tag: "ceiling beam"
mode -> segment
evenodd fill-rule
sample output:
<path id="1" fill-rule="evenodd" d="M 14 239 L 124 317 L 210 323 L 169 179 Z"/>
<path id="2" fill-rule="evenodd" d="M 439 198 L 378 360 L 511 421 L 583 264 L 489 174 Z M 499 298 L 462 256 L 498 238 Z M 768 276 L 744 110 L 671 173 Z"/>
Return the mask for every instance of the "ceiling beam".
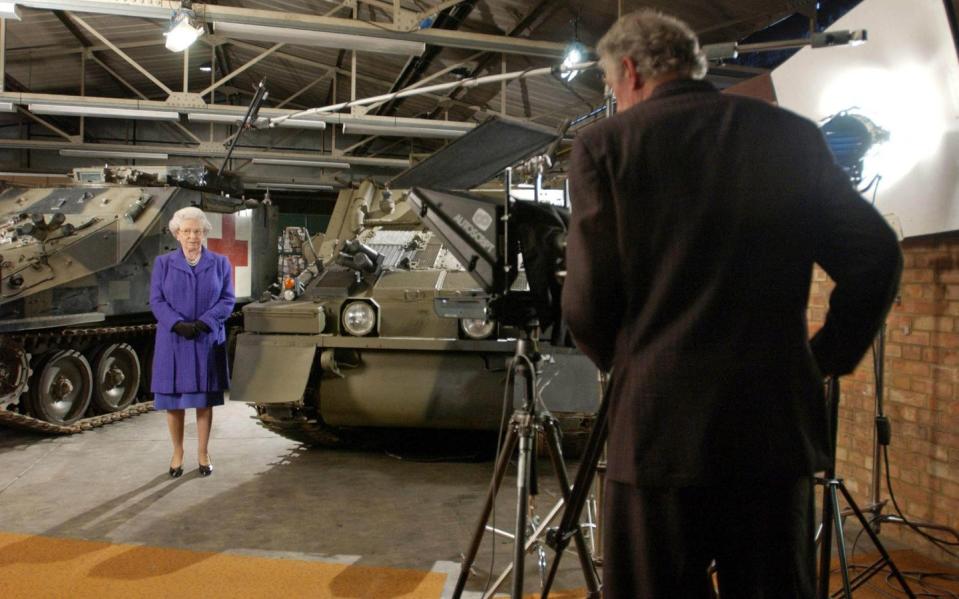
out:
<path id="1" fill-rule="evenodd" d="M 405 88 L 417 82 L 426 71 L 443 47 L 431 45 L 426 48 L 422 56 L 410 57 L 403 69 L 394 82 L 389 91 L 391 93 Z M 458 30 L 463 21 L 469 16 L 476 4 L 476 0 L 466 0 L 454 7 L 445 9 L 438 15 L 432 27 L 450 30 Z M 382 115 L 394 114 L 404 99 L 396 99 L 385 103 L 375 109 L 375 114 Z"/>
<path id="2" fill-rule="evenodd" d="M 553 14 L 562 4 L 556 0 L 541 0 L 536 4 L 505 34 L 508 38 L 532 31 Z M 498 55 L 489 51 L 479 58 L 469 77 L 474 77 L 480 75 Z M 461 99 L 468 90 L 464 89 L 455 89 L 447 94 L 447 101 L 456 101 Z M 442 101 L 428 117 L 434 117 L 437 113 L 446 103 Z M 483 103 L 488 102 L 495 94 L 487 93 Z"/>
<path id="3" fill-rule="evenodd" d="M 225 158 L 226 148 L 209 146 L 191 147 L 174 145 L 120 144 L 98 143 L 67 143 L 56 141 L 40 140 L 0 139 L 0 148 L 30 150 L 58 151 L 62 149 L 113 152 L 128 152 L 132 151 L 193 158 Z M 243 147 L 233 150 L 232 159 L 246 159 L 263 158 L 308 161 L 331 161 L 348 163 L 352 166 L 362 166 L 399 169 L 408 168 L 411 164 L 410 159 L 342 156 L 328 153 L 278 151 L 274 149 Z"/>
<path id="4" fill-rule="evenodd" d="M 27 92 L 0 92 L 0 102 L 9 102 L 20 105 L 47 104 L 66 106 L 80 105 L 105 109 L 156 111 L 171 113 L 202 113 L 234 117 L 238 121 L 244 117 L 247 110 L 246 106 L 218 104 L 205 104 L 187 105 L 165 101 L 87 96 L 31 93 Z M 355 115 L 339 112 L 321 112 L 303 118 L 332 124 L 360 126 L 366 125 L 373 126 L 417 127 L 461 130 L 465 132 L 475 127 L 475 123 L 467 122 L 444 121 L 399 117 L 382 117 L 370 115 Z M 258 112 L 261 118 L 272 118 L 304 112 L 300 110 L 265 107 Z"/>
<path id="5" fill-rule="evenodd" d="M 434 45 L 539 57 L 557 60 L 563 58 L 565 44 L 504 36 L 429 28 L 415 31 L 395 31 L 388 24 L 372 23 L 365 21 L 308 14 L 193 3 L 193 10 L 206 22 L 229 22 L 343 34 L 364 37 L 413 41 Z M 20 5 L 40 9 L 107 14 L 165 20 L 170 18 L 173 6 L 169 0 L 17 0 Z"/>
<path id="6" fill-rule="evenodd" d="M 96 51 L 92 49 L 93 44 L 83 33 L 77 26 L 75 22 L 63 11 L 54 11 L 55 15 L 69 32 L 74 36 L 84 49 L 88 51 L 88 56 L 102 68 L 113 78 L 115 82 L 129 89 L 143 100 L 148 99 L 145 95 L 106 64 L 102 58 Z M 168 125 L 172 130 L 177 130 L 196 143 L 200 143 L 200 140 L 190 131 L 178 123 Z M 81 137 L 83 137 L 83 131 L 81 131 Z"/>

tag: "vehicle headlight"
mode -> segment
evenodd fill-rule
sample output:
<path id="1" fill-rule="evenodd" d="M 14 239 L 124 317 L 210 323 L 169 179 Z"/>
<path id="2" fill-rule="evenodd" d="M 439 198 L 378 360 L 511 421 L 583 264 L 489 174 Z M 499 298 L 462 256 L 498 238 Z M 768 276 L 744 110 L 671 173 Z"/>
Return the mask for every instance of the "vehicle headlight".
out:
<path id="1" fill-rule="evenodd" d="M 495 328 L 495 321 L 484 319 L 475 319 L 463 318 L 460 325 L 464 334 L 470 338 L 475 339 L 485 339 L 491 336 Z"/>
<path id="2" fill-rule="evenodd" d="M 341 321 L 344 328 L 350 335 L 357 336 L 365 336 L 370 334 L 374 330 L 376 323 L 376 313 L 373 307 L 368 303 L 361 301 L 355 301 L 346 305 L 342 313 Z"/>

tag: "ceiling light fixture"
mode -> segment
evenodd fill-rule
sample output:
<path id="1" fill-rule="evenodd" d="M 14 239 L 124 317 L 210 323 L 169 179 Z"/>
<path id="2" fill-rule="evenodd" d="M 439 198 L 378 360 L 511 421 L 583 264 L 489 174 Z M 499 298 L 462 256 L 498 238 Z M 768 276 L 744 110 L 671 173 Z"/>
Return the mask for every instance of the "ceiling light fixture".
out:
<path id="1" fill-rule="evenodd" d="M 42 115 L 69 116 L 80 116 L 100 118 L 135 119 L 170 121 L 179 121 L 179 113 L 172 111 L 165 111 L 115 108 L 86 105 L 52 104 L 29 104 L 28 108 L 31 113 Z"/>
<path id="2" fill-rule="evenodd" d="M 213 26 L 216 34 L 229 38 L 310 46 L 315 46 L 367 52 L 395 54 L 410 56 L 421 56 L 425 50 L 425 43 L 375 37 L 313 31 L 310 30 L 224 22 L 215 22 Z"/>
<path id="3" fill-rule="evenodd" d="M 17 111 L 16 106 L 11 102 L 0 102 L 0 112 L 5 112 L 12 113 Z"/>
<path id="4" fill-rule="evenodd" d="M 181 52 L 193 44 L 204 32 L 204 27 L 194 26 L 195 14 L 192 10 L 192 0 L 182 0 L 180 8 L 174 11 L 168 30 L 163 34 L 166 38 L 166 48 L 173 52 Z"/>
<path id="5" fill-rule="evenodd" d="M 413 127 L 399 127 L 378 125 L 354 124 L 343 124 L 343 134 L 348 135 L 401 136 L 409 137 L 428 138 L 455 139 L 464 135 L 467 131 L 459 129 L 427 128 Z"/>
<path id="6" fill-rule="evenodd" d="M 331 168 L 347 169 L 352 166 L 346 162 L 288 159 L 254 158 L 253 165 L 265 165 L 288 166 L 308 167 Z"/>
<path id="7" fill-rule="evenodd" d="M 204 63 L 203 63 L 198 67 L 200 71 L 209 73 L 213 71 L 213 67 L 211 63 L 210 62 L 206 62 Z"/>
<path id="8" fill-rule="evenodd" d="M 586 61 L 588 52 L 582 44 L 574 41 L 567 47 L 561 67 L 568 69 L 574 65 L 582 63 Z M 561 75 L 563 80 L 570 82 L 579 74 L 580 70 L 568 70 Z"/>
<path id="9" fill-rule="evenodd" d="M 99 157 L 110 158 L 133 159 L 147 159 L 166 160 L 169 158 L 168 154 L 162 153 L 132 152 L 121 151 L 68 149 L 60 149 L 59 155 L 65 157 Z"/>
<path id="10" fill-rule="evenodd" d="M 326 191 L 334 191 L 335 189 L 334 185 L 324 184 L 307 184 L 285 183 L 266 183 L 262 182 L 255 185 L 256 189 L 277 190 L 303 190 Z"/>
<path id="11" fill-rule="evenodd" d="M 0 2 L 0 18 L 15 20 L 22 20 L 16 2 L 4 1 L 6 2 Z"/>
<path id="12" fill-rule="evenodd" d="M 206 123 L 220 123 L 239 124 L 243 119 L 243 115 L 236 115 L 217 113 L 188 113 L 188 118 L 191 122 Z M 327 127 L 326 121 L 300 118 L 302 119 L 288 119 L 279 124 L 280 127 L 291 128 L 313 129 L 322 130 Z M 256 123 L 257 127 L 261 127 L 266 128 L 268 124 L 268 118 L 260 117 Z"/>

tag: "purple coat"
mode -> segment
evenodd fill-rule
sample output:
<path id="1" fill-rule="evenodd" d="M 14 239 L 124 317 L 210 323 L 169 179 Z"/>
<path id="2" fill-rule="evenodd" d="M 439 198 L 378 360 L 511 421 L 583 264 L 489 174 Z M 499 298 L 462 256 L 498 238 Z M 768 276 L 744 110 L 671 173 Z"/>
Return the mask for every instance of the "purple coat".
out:
<path id="1" fill-rule="evenodd" d="M 199 263 L 194 268 L 190 268 L 181 249 L 157 257 L 152 271 L 150 305 L 158 323 L 156 335 L 151 382 L 151 392 L 167 394 L 222 391 L 230 387 L 226 351 L 225 322 L 231 314 L 235 303 L 232 280 L 232 268 L 227 258 L 203 248 Z M 211 333 L 199 332 L 195 339 L 189 341 L 172 331 L 172 327 L 181 320 L 190 321 L 201 320 L 210 327 Z"/>

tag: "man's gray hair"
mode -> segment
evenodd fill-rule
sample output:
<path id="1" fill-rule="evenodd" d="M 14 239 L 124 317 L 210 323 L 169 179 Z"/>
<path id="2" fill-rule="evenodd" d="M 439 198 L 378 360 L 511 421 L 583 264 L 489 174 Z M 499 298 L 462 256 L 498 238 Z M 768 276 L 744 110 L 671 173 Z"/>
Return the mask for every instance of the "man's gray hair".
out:
<path id="1" fill-rule="evenodd" d="M 212 230 L 212 225 L 205 214 L 201 209 L 194 206 L 190 206 L 177 210 L 173 215 L 168 224 L 168 228 L 171 234 L 175 236 L 185 220 L 193 220 L 199 222 L 203 229 L 205 236 Z"/>
<path id="2" fill-rule="evenodd" d="M 610 28 L 596 46 L 602 68 L 611 76 L 615 78 L 622 76 L 621 58 L 628 56 L 635 60 L 637 72 L 644 78 L 655 78 L 667 75 L 677 75 L 684 78 L 701 79 L 707 72 L 706 58 L 701 50 L 696 35 L 685 22 L 653 9 L 642 9 L 623 16 Z"/>

